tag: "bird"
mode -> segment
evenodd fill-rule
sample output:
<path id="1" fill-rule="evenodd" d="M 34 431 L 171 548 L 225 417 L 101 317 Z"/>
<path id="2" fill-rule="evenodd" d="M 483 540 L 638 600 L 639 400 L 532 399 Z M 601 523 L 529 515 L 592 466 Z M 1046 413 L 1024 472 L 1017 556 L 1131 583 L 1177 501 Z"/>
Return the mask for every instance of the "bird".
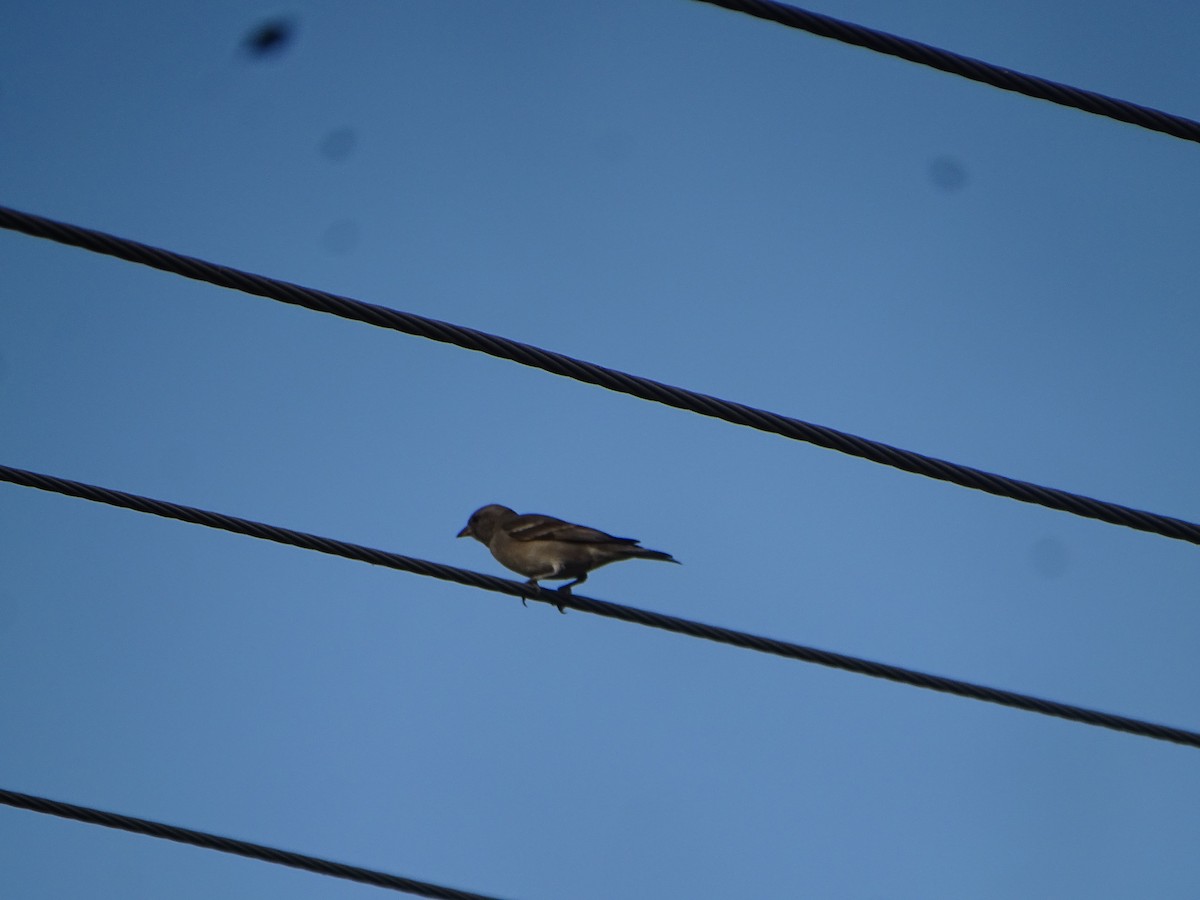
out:
<path id="1" fill-rule="evenodd" d="M 571 588 L 585 582 L 589 572 L 609 563 L 637 558 L 679 563 L 670 554 L 641 547 L 636 539 L 613 536 L 602 531 L 541 514 L 519 514 L 507 507 L 497 504 L 489 504 L 475 511 L 457 537 L 472 537 L 487 546 L 494 558 L 508 569 L 528 577 L 528 583 L 540 592 L 539 580 L 574 579 L 556 590 L 568 595 Z M 561 613 L 566 613 L 563 605 L 555 603 Z"/>

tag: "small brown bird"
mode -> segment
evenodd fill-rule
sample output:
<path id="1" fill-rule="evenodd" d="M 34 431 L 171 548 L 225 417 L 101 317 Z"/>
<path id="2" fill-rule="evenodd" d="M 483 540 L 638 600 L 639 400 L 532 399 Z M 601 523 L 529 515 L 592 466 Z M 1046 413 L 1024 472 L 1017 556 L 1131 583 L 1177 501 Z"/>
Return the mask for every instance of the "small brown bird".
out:
<path id="1" fill-rule="evenodd" d="M 639 547 L 637 540 L 613 536 L 598 530 L 539 514 L 518 514 L 503 505 L 490 504 L 474 512 L 457 537 L 472 537 L 486 545 L 496 560 L 509 569 L 529 578 L 529 584 L 540 590 L 539 580 L 575 579 L 557 589 L 568 594 L 571 588 L 586 581 L 588 572 L 610 563 L 635 558 L 658 560 L 679 563 L 668 553 Z M 565 612 L 563 606 L 558 605 L 559 612 Z"/>

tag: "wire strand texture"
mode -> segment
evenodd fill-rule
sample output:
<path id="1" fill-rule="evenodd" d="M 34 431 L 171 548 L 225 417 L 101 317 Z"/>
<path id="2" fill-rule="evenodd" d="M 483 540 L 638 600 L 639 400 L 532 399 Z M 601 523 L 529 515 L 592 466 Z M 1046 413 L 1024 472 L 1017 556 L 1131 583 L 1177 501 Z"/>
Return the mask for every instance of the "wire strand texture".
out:
<path id="1" fill-rule="evenodd" d="M 992 473 L 914 452 L 779 414 L 648 379 L 480 331 L 242 271 L 93 230 L 0 206 L 0 227 L 92 251 L 230 289 L 461 347 L 639 398 L 847 454 L 901 470 L 996 495 L 1200 545 L 1200 525 L 1194 523 Z"/>
<path id="2" fill-rule="evenodd" d="M 900 58 L 1006 90 L 1131 124 L 1194 142 L 1200 142 L 1200 122 L 1152 108 L 1001 67 L 970 57 L 853 23 L 770 0 L 697 0 L 703 3 L 746 14 L 821 36 Z"/>
<path id="3" fill-rule="evenodd" d="M 808 662 L 927 689 L 1165 741 L 1200 748 L 1200 733 L 1121 716 L 873 661 L 578 595 L 537 589 L 518 582 L 338 540 L 39 473 L 0 465 L 0 480 L 11 483 L 219 529 L 544 603 L 568 606 L 579 611 L 801 661 Z"/>
<path id="4" fill-rule="evenodd" d="M 343 879 L 438 900 L 499 900 L 494 897 L 446 887 L 374 870 L 167 824 L 7 790 L 0 788 L 0 803 L 13 807 L 187 844 Z"/>

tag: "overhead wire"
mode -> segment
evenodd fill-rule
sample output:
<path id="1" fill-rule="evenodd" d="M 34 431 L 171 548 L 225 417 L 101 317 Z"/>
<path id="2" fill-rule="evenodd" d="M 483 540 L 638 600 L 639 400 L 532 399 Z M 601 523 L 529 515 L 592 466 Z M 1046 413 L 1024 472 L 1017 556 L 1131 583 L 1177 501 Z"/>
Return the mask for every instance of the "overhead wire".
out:
<path id="1" fill-rule="evenodd" d="M 775 639 L 561 591 L 541 589 L 502 578 L 299 531 L 31 471 L 0 465 L 0 481 L 29 487 L 232 532 L 558 606 L 568 606 L 576 610 L 667 631 L 963 697 L 1183 745 L 1200 749 L 1200 733 L 963 681 Z"/>
<path id="2" fill-rule="evenodd" d="M 495 897 L 457 889 L 379 871 L 177 826 L 3 789 L 0 789 L 0 804 L 22 809 L 209 849 L 410 894 L 440 900 L 500 900 Z"/>
<path id="3" fill-rule="evenodd" d="M 0 227 L 92 251 L 246 293 L 465 348 L 617 392 L 819 446 L 923 476 L 996 495 L 1200 545 L 1199 524 L 976 469 L 779 414 L 659 382 L 488 333 L 243 271 L 90 229 L 0 206 Z"/>
<path id="4" fill-rule="evenodd" d="M 892 34 L 771 0 L 697 0 L 703 3 L 750 15 L 807 32 L 894 56 L 1006 90 L 1135 125 L 1186 140 L 1200 142 L 1200 122 L 1153 108 L 1019 72 Z"/>

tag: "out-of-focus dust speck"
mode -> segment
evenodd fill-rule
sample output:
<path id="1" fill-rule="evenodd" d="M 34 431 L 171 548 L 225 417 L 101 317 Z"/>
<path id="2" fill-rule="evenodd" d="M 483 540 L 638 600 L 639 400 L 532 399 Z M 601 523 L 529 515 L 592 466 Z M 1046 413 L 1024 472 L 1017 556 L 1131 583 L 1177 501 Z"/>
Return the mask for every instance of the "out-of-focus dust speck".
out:
<path id="1" fill-rule="evenodd" d="M 357 134 L 354 128 L 348 127 L 341 127 L 329 131 L 322 140 L 320 146 L 320 153 L 327 159 L 334 162 L 344 161 L 354 152 L 357 142 Z"/>
<path id="2" fill-rule="evenodd" d="M 261 22 L 249 31 L 243 41 L 243 47 L 249 55 L 260 59 L 279 55 L 286 50 L 294 38 L 296 29 L 295 22 L 289 18 L 276 18 Z"/>
<path id="3" fill-rule="evenodd" d="M 348 219 L 343 219 L 331 223 L 324 232 L 321 238 L 321 243 L 328 252 L 339 255 L 349 253 L 357 247 L 360 240 L 360 229 L 357 223 Z"/>
<path id="4" fill-rule="evenodd" d="M 947 192 L 956 192 L 966 187 L 969 179 L 965 168 L 960 161 L 951 157 L 945 156 L 933 159 L 930 163 L 928 172 L 931 182 L 940 189 Z"/>
<path id="5" fill-rule="evenodd" d="M 628 161 L 634 150 L 634 139 L 628 132 L 619 130 L 610 130 L 597 135 L 593 140 L 593 147 L 596 154 L 603 162 L 611 164 L 620 164 Z"/>
<path id="6" fill-rule="evenodd" d="M 1029 558 L 1031 566 L 1039 576 L 1049 579 L 1059 578 L 1066 573 L 1070 563 L 1069 553 L 1066 546 L 1060 539 L 1046 536 L 1033 541 L 1029 551 Z"/>
<path id="7" fill-rule="evenodd" d="M 160 470 L 164 475 L 175 478 L 190 477 L 196 472 L 196 455 L 190 446 L 182 442 L 171 442 L 161 447 L 159 453 Z"/>

